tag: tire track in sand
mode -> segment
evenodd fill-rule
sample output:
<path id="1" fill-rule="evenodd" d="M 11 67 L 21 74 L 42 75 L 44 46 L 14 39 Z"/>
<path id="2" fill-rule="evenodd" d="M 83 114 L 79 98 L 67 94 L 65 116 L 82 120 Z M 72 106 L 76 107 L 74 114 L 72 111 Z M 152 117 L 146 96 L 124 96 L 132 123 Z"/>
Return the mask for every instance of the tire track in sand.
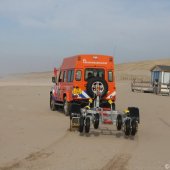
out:
<path id="1" fill-rule="evenodd" d="M 0 170 L 13 170 L 21 168 L 22 168 L 26 167 L 24 166 L 30 163 L 29 162 L 35 161 L 40 159 L 44 159 L 50 157 L 53 153 L 54 152 L 49 152 L 48 150 L 57 144 L 59 144 L 61 142 L 68 136 L 69 132 L 68 130 L 64 135 L 53 143 L 48 146 L 47 147 L 42 149 L 39 151 L 31 153 L 26 157 L 20 160 L 9 163 L 8 163 L 5 165 L 0 167 Z"/>
<path id="2" fill-rule="evenodd" d="M 115 156 L 100 170 L 127 170 L 127 166 L 129 161 L 131 158 L 132 157 L 128 154 L 119 154 Z"/>

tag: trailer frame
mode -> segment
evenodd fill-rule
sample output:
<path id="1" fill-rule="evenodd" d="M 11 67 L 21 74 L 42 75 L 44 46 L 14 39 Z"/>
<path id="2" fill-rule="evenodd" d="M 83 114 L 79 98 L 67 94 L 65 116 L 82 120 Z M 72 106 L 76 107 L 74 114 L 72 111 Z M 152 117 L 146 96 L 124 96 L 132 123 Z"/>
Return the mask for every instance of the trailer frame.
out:
<path id="1" fill-rule="evenodd" d="M 72 103 L 70 110 L 70 129 L 71 131 L 76 128 L 81 133 L 86 132 L 84 133 L 89 133 L 91 125 L 93 125 L 94 129 L 98 129 L 99 128 L 99 124 L 105 124 L 116 125 L 118 131 L 123 131 L 126 136 L 135 136 L 138 130 L 138 124 L 140 123 L 139 118 L 139 109 L 135 107 L 129 107 L 124 111 L 123 112 L 117 111 L 112 109 L 112 103 L 113 102 L 109 101 L 110 105 L 110 108 L 103 108 L 99 107 L 100 103 L 100 96 L 98 95 L 94 101 L 90 100 L 89 101 L 89 105 L 83 108 L 78 104 L 76 103 Z M 91 107 L 89 106 L 94 105 Z"/>

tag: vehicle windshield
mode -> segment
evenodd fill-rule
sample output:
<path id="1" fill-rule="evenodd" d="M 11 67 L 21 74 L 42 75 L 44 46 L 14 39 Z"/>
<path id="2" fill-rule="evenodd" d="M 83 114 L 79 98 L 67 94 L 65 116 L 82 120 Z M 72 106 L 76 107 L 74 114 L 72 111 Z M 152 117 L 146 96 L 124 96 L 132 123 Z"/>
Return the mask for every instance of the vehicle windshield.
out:
<path id="1" fill-rule="evenodd" d="M 89 68 L 85 70 L 85 80 L 86 80 L 92 77 L 97 77 L 104 78 L 104 70 L 103 69 Z"/>

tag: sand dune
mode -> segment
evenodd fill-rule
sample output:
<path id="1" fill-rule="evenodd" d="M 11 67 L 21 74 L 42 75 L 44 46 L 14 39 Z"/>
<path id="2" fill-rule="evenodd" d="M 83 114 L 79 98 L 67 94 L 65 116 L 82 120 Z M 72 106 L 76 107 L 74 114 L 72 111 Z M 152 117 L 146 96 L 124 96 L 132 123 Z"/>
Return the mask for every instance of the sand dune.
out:
<path id="1" fill-rule="evenodd" d="M 163 59 L 159 60 L 154 60 L 144 61 L 128 63 L 121 64 L 117 64 L 115 68 L 116 68 L 116 73 L 118 81 L 119 80 L 126 79 L 130 79 L 128 80 L 135 78 L 144 79 L 149 80 L 150 78 L 150 69 L 156 65 L 170 65 L 170 59 Z"/>
<path id="2" fill-rule="evenodd" d="M 144 61 L 136 62 L 129 63 L 119 64 L 116 65 L 116 70 L 117 72 L 122 71 L 140 71 L 138 70 L 145 71 L 150 71 L 151 68 L 156 65 L 170 65 L 170 57 L 169 59 L 153 60 Z"/>

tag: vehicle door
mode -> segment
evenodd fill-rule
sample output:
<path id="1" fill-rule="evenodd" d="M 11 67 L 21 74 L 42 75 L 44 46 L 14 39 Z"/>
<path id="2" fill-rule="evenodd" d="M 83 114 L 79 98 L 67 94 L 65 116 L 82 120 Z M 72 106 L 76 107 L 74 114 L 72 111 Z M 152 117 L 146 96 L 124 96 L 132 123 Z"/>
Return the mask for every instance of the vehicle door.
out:
<path id="1" fill-rule="evenodd" d="M 60 87 L 60 100 L 63 101 L 63 97 L 66 93 L 67 89 L 67 71 L 66 70 L 62 70 L 61 74 Z"/>
<path id="2" fill-rule="evenodd" d="M 66 97 L 70 99 L 72 98 L 72 92 L 74 84 L 73 81 L 74 83 L 74 69 L 69 69 L 67 75 L 67 84 L 66 82 L 67 86 L 66 85 L 67 89 L 66 89 L 69 95 L 69 96 Z"/>
<path id="3" fill-rule="evenodd" d="M 57 97 L 59 101 L 62 101 L 63 97 L 64 89 L 65 89 L 64 84 L 64 76 L 65 72 L 62 70 L 61 69 L 59 76 L 58 83 L 57 96 Z"/>

